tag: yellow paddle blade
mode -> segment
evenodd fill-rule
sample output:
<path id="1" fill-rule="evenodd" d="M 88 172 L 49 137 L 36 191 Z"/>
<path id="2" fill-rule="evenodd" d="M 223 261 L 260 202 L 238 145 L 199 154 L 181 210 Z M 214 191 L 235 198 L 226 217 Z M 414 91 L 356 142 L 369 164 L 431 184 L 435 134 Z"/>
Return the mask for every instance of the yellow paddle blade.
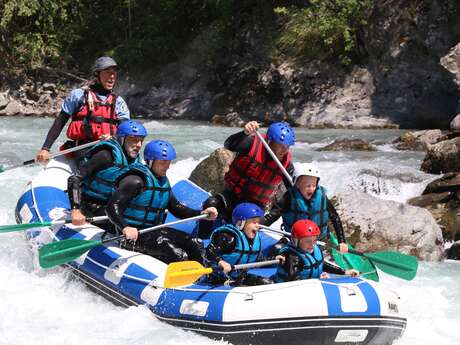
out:
<path id="1" fill-rule="evenodd" d="M 166 272 L 164 284 L 164 288 L 173 288 L 173 287 L 190 285 L 202 276 L 206 274 L 212 273 L 212 268 L 206 268 L 196 261 L 184 261 L 182 262 L 177 262 L 169 264 Z"/>

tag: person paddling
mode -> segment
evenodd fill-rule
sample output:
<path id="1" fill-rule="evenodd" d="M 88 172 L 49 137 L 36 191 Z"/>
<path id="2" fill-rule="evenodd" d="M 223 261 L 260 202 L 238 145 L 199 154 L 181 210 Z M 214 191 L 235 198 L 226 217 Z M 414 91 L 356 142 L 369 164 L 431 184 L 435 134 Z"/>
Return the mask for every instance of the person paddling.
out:
<path id="1" fill-rule="evenodd" d="M 255 204 L 251 203 L 240 203 L 234 209 L 232 215 L 232 224 L 226 224 L 214 230 L 211 235 L 210 239 L 210 243 L 206 249 L 206 257 L 214 268 L 220 267 L 220 270 L 209 278 L 209 282 L 219 284 L 231 279 L 235 285 L 259 285 L 273 283 L 270 279 L 250 274 L 246 271 L 238 272 L 232 271 L 232 265 L 244 264 L 258 261 L 261 254 L 261 239 L 259 235 L 259 222 L 263 216 L 263 212 L 261 208 Z"/>
<path id="2" fill-rule="evenodd" d="M 179 218 L 189 218 L 204 213 L 209 214 L 209 221 L 217 218 L 217 209 L 209 207 L 202 211 L 192 209 L 181 203 L 174 196 L 166 173 L 170 166 L 172 160 L 176 159 L 176 152 L 172 144 L 163 140 L 153 140 L 146 145 L 144 151 L 144 157 L 146 164 L 136 163 L 129 165 L 119 176 L 115 182 L 115 190 L 106 207 L 106 212 L 111 222 L 125 235 L 128 240 L 135 241 L 132 249 L 155 257 L 167 263 L 189 259 L 202 262 L 202 254 L 199 242 L 182 231 L 167 228 L 139 236 L 138 230 L 164 223 L 167 210 Z"/>
<path id="3" fill-rule="evenodd" d="M 116 136 L 108 140 L 102 141 L 91 148 L 86 154 L 77 174 L 70 176 L 68 180 L 68 191 L 71 207 L 71 212 L 72 224 L 77 225 L 83 225 L 86 221 L 86 216 L 91 217 L 105 215 L 105 207 L 114 190 L 116 180 L 120 172 L 129 165 L 139 161 L 139 155 L 144 139 L 147 135 L 147 130 L 141 123 L 130 120 L 119 125 Z"/>
<path id="4" fill-rule="evenodd" d="M 224 147 L 238 154 L 224 177 L 225 183 L 225 189 L 222 193 L 211 196 L 204 205 L 216 207 L 227 222 L 231 222 L 231 217 L 234 206 L 242 202 L 249 202 L 259 205 L 263 210 L 273 199 L 276 191 L 280 184 L 284 182 L 286 186 L 290 186 L 277 164 L 267 152 L 261 141 L 254 133 L 259 129 L 259 124 L 255 121 L 251 121 L 244 126 L 244 130 L 229 137 L 225 142 Z M 295 144 L 295 132 L 286 122 L 277 122 L 270 125 L 266 135 L 262 134 L 263 139 L 268 139 L 268 144 L 287 172 L 292 176 L 294 169 L 289 148 Z M 200 227 L 199 237 L 207 238 L 211 230 Z"/>
<path id="5" fill-rule="evenodd" d="M 310 163 L 295 169 L 295 173 L 294 186 L 289 187 L 281 199 L 275 202 L 268 214 L 265 214 L 264 225 L 271 225 L 282 215 L 284 231 L 291 232 L 292 226 L 297 220 L 304 219 L 309 219 L 317 223 L 321 232 L 320 237 L 321 241 L 329 236 L 328 221 L 330 220 L 337 236 L 340 252 L 344 253 L 348 251 L 343 228 L 340 218 L 331 202 L 327 197 L 325 188 L 319 184 L 320 178 L 320 173 L 318 168 L 313 164 Z"/>
<path id="6" fill-rule="evenodd" d="M 92 72 L 95 79 L 89 88 L 79 88 L 72 90 L 62 105 L 60 114 L 58 115 L 48 133 L 44 143 L 41 148 L 36 157 L 36 161 L 44 164 L 48 162 L 50 158 L 49 151 L 70 118 L 71 121 L 67 129 L 67 136 L 70 140 L 65 143 L 63 147 L 64 149 L 100 139 L 109 138 L 115 134 L 119 123 L 130 118 L 130 112 L 123 98 L 114 94 L 113 89 L 117 80 L 119 67 L 115 60 L 107 56 L 97 58 L 92 68 Z M 77 152 L 74 158 L 79 158 L 83 156 L 85 152 Z"/>
<path id="7" fill-rule="evenodd" d="M 291 244 L 284 246 L 276 257 L 280 262 L 276 273 L 273 278 L 275 282 L 282 282 L 305 279 L 316 278 L 329 278 L 329 273 L 334 274 L 356 276 L 360 273 L 353 269 L 346 271 L 337 266 L 331 264 L 324 260 L 323 254 L 316 242 L 321 233 L 319 228 L 316 223 L 310 220 L 298 220 L 292 225 L 291 240 Z"/>

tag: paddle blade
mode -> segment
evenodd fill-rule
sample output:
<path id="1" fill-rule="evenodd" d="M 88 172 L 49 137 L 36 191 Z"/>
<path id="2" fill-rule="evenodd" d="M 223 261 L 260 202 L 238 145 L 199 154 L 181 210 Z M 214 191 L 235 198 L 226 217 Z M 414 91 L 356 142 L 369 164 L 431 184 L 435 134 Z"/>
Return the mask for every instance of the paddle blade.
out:
<path id="1" fill-rule="evenodd" d="M 42 268 L 49 268 L 67 263 L 76 259 L 82 255 L 89 250 L 101 244 L 101 241 L 86 240 L 74 239 L 69 239 L 51 243 L 44 246 L 39 249 L 39 263 Z"/>
<path id="2" fill-rule="evenodd" d="M 18 224 L 6 225 L 0 226 L 0 233 L 12 232 L 17 231 L 21 231 L 33 228 L 49 226 L 53 223 L 49 222 L 37 222 L 35 223 L 30 223 Z"/>
<path id="3" fill-rule="evenodd" d="M 391 251 L 381 251 L 383 252 L 365 253 L 364 256 L 370 259 L 379 269 L 388 274 L 407 280 L 412 280 L 416 275 L 418 267 L 418 262 L 416 257 L 397 252 Z"/>
<path id="4" fill-rule="evenodd" d="M 370 261 L 363 257 L 349 253 L 342 254 L 338 251 L 336 249 L 332 249 L 332 256 L 334 260 L 341 268 L 345 270 L 354 269 L 360 272 L 362 277 L 366 279 L 372 280 L 377 282 L 379 281 L 379 277 L 375 267 Z M 330 241 L 334 246 L 338 246 L 338 241 L 334 235 L 330 233 Z M 353 248 L 348 242 L 347 244 L 349 249 L 353 250 Z"/>
<path id="5" fill-rule="evenodd" d="M 171 288 L 179 286 L 184 286 L 189 285 L 193 283 L 202 276 L 206 274 L 212 273 L 212 268 L 206 268 L 202 266 L 199 262 L 193 261 L 184 261 L 182 262 L 177 262 L 169 264 L 166 272 L 164 284 L 164 288 Z"/>

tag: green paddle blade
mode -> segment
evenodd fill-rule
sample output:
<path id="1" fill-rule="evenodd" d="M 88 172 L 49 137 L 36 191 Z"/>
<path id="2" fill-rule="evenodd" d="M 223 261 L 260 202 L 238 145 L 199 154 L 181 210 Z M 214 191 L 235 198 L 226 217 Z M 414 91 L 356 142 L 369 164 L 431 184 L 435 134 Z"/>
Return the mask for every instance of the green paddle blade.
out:
<path id="1" fill-rule="evenodd" d="M 34 223 L 30 223 L 18 224 L 6 225 L 0 226 L 0 233 L 12 232 L 16 231 L 20 231 L 38 227 L 42 227 L 49 226 L 53 223 L 50 222 L 38 222 Z"/>
<path id="2" fill-rule="evenodd" d="M 334 260 L 341 268 L 345 270 L 354 269 L 360 272 L 362 277 L 371 280 L 378 282 L 379 281 L 379 277 L 375 267 L 372 262 L 361 256 L 356 255 L 349 253 L 342 254 L 338 251 L 336 249 L 332 249 L 332 256 Z M 330 241 L 334 246 L 338 246 L 338 241 L 334 234 L 330 233 Z M 347 242 L 349 250 L 353 250 L 353 247 Z"/>
<path id="3" fill-rule="evenodd" d="M 42 268 L 49 268 L 67 263 L 76 259 L 82 255 L 86 252 L 102 243 L 101 241 L 86 240 L 74 239 L 70 239 L 66 240 L 60 241 L 55 242 L 45 245 L 39 249 L 39 263 Z"/>
<path id="4" fill-rule="evenodd" d="M 391 251 L 383 251 L 381 252 L 367 253 L 363 253 L 363 255 L 373 262 L 379 269 L 388 274 L 407 280 L 412 280 L 416 275 L 418 266 L 418 262 L 416 257 L 397 252 Z"/>

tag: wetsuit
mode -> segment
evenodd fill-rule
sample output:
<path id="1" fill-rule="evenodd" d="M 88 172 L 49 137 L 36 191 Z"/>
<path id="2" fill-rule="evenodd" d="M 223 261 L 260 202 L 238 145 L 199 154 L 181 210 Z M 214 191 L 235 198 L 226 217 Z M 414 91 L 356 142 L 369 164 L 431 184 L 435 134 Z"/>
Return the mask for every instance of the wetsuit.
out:
<path id="1" fill-rule="evenodd" d="M 344 275 L 346 273 L 343 269 L 324 260 L 322 255 L 309 254 L 305 255 L 297 248 L 289 246 L 282 248 L 280 255 L 284 255 L 285 259 L 284 264 L 279 264 L 277 274 L 272 277 L 276 282 L 282 282 L 313 278 L 319 278 L 322 272 L 340 275 Z M 319 250 L 316 245 L 314 252 Z M 314 260 L 316 256 L 317 260 Z"/>
<path id="2" fill-rule="evenodd" d="M 223 192 L 213 195 L 206 200 L 203 206 L 204 208 L 209 207 L 216 207 L 220 215 L 229 223 L 231 222 L 231 217 L 234 207 L 241 202 L 246 202 L 249 200 L 240 199 L 233 191 L 226 187 Z M 225 148 L 240 155 L 248 155 L 251 150 L 254 140 L 254 136 L 247 135 L 242 131 L 228 137 L 224 144 Z M 200 238 L 208 238 L 212 229 L 208 223 L 203 222 L 200 224 L 199 235 Z M 292 177 L 294 173 L 294 167 L 291 161 L 286 168 L 287 171 Z M 282 178 L 287 189 L 290 185 L 290 182 L 284 177 Z M 263 210 L 266 205 L 260 205 Z M 266 158 L 271 160 L 271 156 Z"/>
<path id="3" fill-rule="evenodd" d="M 144 253 L 157 258 L 166 263 L 187 260 L 191 260 L 203 262 L 201 246 L 201 242 L 198 240 L 181 231 L 169 228 L 164 228 L 158 230 L 142 234 L 134 244 L 130 243 L 123 244 L 126 248 Z M 107 205 L 106 212 L 110 220 L 119 231 L 129 225 L 123 215 L 132 200 L 143 192 L 145 187 L 145 180 L 134 172 L 121 177 L 114 192 Z M 187 218 L 199 215 L 202 211 L 192 209 L 181 203 L 171 193 L 167 204 L 168 211 L 178 218 Z"/>
<path id="4" fill-rule="evenodd" d="M 285 213 L 289 211 L 291 203 L 291 194 L 288 190 L 281 199 L 274 203 L 268 214 L 264 216 L 263 224 L 269 226 L 281 217 L 283 213 Z M 345 236 L 341 220 L 336 210 L 333 205 L 327 197 L 326 200 L 326 207 L 328 214 L 330 220 L 332 224 L 336 234 L 339 243 L 345 243 Z"/>
<path id="5" fill-rule="evenodd" d="M 226 231 L 225 227 L 230 225 L 224 225 L 223 227 L 215 230 L 211 237 L 211 241 L 206 249 L 206 258 L 211 264 L 211 266 L 217 267 L 219 261 L 223 259 L 231 264 L 233 264 L 230 259 L 225 260 L 228 257 L 233 255 L 237 248 L 238 242 L 243 242 L 237 240 L 235 232 L 230 230 Z M 241 271 L 236 275 L 234 274 L 229 275 L 233 278 L 232 284 L 240 286 L 243 285 L 251 286 L 256 285 L 270 284 L 273 282 L 271 279 L 247 273 L 247 270 Z M 208 276 L 208 282 L 215 284 L 223 284 L 228 278 L 221 272 L 219 272 Z M 250 239 L 242 232 L 244 237 L 243 240 L 252 248 L 254 245 L 254 239 Z M 256 259 L 250 261 L 259 261 Z M 245 255 L 243 252 L 241 256 Z M 237 265 L 239 262 L 235 262 Z"/>

